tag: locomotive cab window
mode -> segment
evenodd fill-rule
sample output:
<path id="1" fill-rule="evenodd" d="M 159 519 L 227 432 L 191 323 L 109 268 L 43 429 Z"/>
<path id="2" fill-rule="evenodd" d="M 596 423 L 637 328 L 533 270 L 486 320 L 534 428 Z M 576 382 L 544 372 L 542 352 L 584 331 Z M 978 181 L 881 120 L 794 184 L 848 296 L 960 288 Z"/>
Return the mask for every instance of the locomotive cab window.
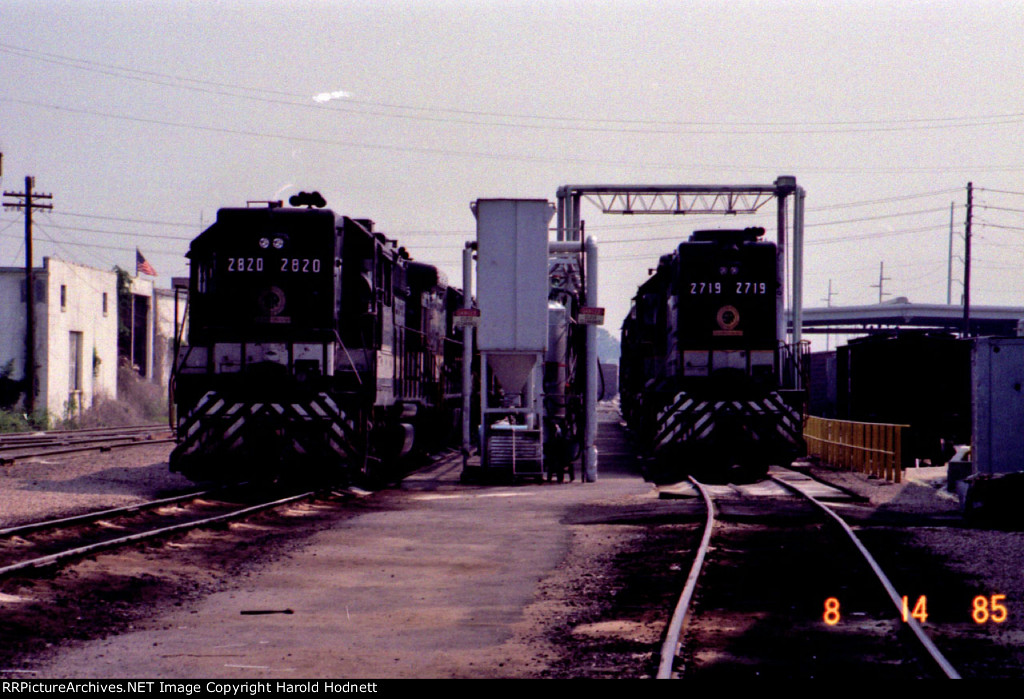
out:
<path id="1" fill-rule="evenodd" d="M 213 272 L 215 265 L 215 260 L 209 261 L 197 261 L 194 268 L 195 280 L 195 291 L 199 294 L 206 294 L 213 292 L 213 283 L 215 276 Z"/>
<path id="2" fill-rule="evenodd" d="M 659 317 L 658 298 L 653 295 L 644 295 L 641 302 L 638 306 L 641 321 L 644 325 L 651 326 L 657 325 L 659 321 Z"/>

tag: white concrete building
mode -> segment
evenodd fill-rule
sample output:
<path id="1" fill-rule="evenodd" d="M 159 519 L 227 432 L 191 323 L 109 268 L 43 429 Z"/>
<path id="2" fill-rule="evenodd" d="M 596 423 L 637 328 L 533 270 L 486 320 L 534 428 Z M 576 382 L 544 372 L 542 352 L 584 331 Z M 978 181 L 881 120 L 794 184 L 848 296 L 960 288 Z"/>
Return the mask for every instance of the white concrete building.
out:
<path id="1" fill-rule="evenodd" d="M 115 273 L 46 257 L 42 267 L 34 270 L 34 296 L 36 387 L 36 409 L 48 412 L 52 418 L 64 418 L 90 407 L 99 395 L 115 399 L 117 392 L 117 343 L 118 333 L 117 278 Z M 8 378 L 18 380 L 24 378 L 26 344 L 25 274 L 22 268 L 0 268 L 0 370 L 7 370 Z"/>

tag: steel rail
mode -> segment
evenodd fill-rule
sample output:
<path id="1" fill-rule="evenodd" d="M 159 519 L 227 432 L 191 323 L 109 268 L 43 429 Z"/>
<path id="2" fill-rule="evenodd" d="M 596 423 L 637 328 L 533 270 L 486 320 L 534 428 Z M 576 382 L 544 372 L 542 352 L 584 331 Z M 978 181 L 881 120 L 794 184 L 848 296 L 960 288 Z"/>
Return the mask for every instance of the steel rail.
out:
<path id="1" fill-rule="evenodd" d="M 709 546 L 715 522 L 715 508 L 707 489 L 694 478 L 688 478 L 700 493 L 705 503 L 706 517 L 703 536 L 682 593 L 673 613 L 662 648 L 657 679 L 672 679 L 674 661 L 678 653 L 681 632 L 690 606 Z"/>
<path id="2" fill-rule="evenodd" d="M 72 549 L 25 561 L 0 568 L 0 577 L 27 568 L 38 568 L 55 564 L 65 559 L 94 553 L 124 545 L 196 528 L 237 518 L 263 510 L 280 506 L 312 496 L 315 490 L 304 493 L 211 517 L 152 530 Z"/>
<path id="3" fill-rule="evenodd" d="M 127 506 L 85 513 L 57 519 L 37 522 L 0 529 L 0 537 L 19 535 L 54 527 L 58 527 L 78 523 L 84 523 L 119 514 L 125 514 L 149 508 L 154 508 L 187 500 L 210 495 L 213 491 L 207 490 L 183 494 L 178 496 L 152 501 L 148 501 Z"/>
<path id="4" fill-rule="evenodd" d="M 115 428 L 87 428 L 64 430 L 30 431 L 0 433 L 0 445 L 25 441 L 50 441 L 84 439 L 101 437 L 106 435 L 114 436 L 153 432 L 167 432 L 171 431 L 164 423 L 156 424 L 119 427 Z"/>
<path id="5" fill-rule="evenodd" d="M 151 432 L 123 433 L 104 435 L 84 435 L 80 437 L 47 439 L 43 438 L 15 440 L 0 440 L 0 451 L 16 451 L 36 448 L 43 449 L 53 447 L 57 448 L 64 447 L 126 441 L 144 442 L 162 439 L 171 434 L 168 430 L 163 430 L 159 434 Z"/>
<path id="6" fill-rule="evenodd" d="M 830 508 L 797 486 L 775 476 L 770 476 L 771 479 L 785 488 L 804 497 L 838 524 L 854 544 L 872 569 L 902 618 L 903 608 L 902 598 L 871 554 L 844 520 Z M 915 618 L 908 617 L 906 622 L 924 649 L 949 679 L 961 679 L 960 674 L 943 655 Z"/>
<path id="7" fill-rule="evenodd" d="M 7 447 L 7 449 L 23 449 L 30 450 L 26 453 L 0 456 L 0 465 L 9 465 L 19 460 L 72 453 L 98 450 L 102 451 L 112 449 L 162 444 L 176 441 L 174 437 L 156 439 L 142 439 L 124 438 L 125 442 L 112 439 L 102 439 L 76 446 L 62 446 L 58 448 L 49 449 L 44 445 L 40 447 L 27 446 Z"/>

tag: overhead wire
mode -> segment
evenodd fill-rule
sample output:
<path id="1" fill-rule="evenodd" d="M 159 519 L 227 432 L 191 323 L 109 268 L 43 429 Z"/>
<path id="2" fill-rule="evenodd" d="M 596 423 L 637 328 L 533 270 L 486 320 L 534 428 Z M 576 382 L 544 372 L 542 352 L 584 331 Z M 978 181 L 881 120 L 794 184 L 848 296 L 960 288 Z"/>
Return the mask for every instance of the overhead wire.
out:
<path id="1" fill-rule="evenodd" d="M 358 99 L 350 96 L 330 104 L 310 103 L 311 96 L 267 88 L 246 86 L 143 70 L 60 55 L 0 42 L 0 51 L 30 59 L 115 77 L 182 89 L 289 106 L 403 119 L 513 128 L 644 134 L 688 133 L 693 134 L 723 133 L 730 135 L 762 135 L 923 130 L 1016 124 L 1024 121 L 1024 113 L 1015 112 L 979 115 L 959 115 L 939 117 L 909 117 L 868 120 L 784 121 L 694 121 L 587 117 L 501 112 L 403 104 Z M 412 114 L 372 111 L 367 108 L 399 110 Z M 499 122 L 469 120 L 464 117 L 506 120 Z M 615 128 L 603 126 L 581 126 L 581 124 L 617 124 Z M 515 123 L 507 120 L 529 120 L 540 123 Z M 658 128 L 623 128 L 625 126 Z M 455 115 L 441 117 L 430 114 Z"/>
<path id="2" fill-rule="evenodd" d="M 756 171 L 777 172 L 798 169 L 807 173 L 854 174 L 897 174 L 943 172 L 1016 172 L 1024 170 L 1024 165 L 960 165 L 861 167 L 802 166 L 798 168 L 782 165 L 757 165 L 690 163 L 662 163 L 576 157 L 557 157 L 438 148 L 419 146 L 403 146 L 260 131 L 207 125 L 149 117 L 137 116 L 29 100 L 0 96 L 0 101 L 72 114 L 85 115 L 116 120 L 212 133 L 350 148 L 454 157 L 533 163 L 599 165 L 664 170 L 697 169 L 715 171 Z"/>
<path id="3" fill-rule="evenodd" d="M 587 119 L 492 112 L 425 107 L 354 100 L 361 104 L 387 108 L 445 113 L 471 114 L 477 116 L 524 119 L 541 119 L 551 121 L 569 121 L 585 123 L 655 124 L 663 126 L 717 126 L 721 127 L 750 126 L 774 127 L 783 126 L 861 125 L 886 126 L 915 123 L 928 124 L 930 128 L 941 123 L 949 125 L 953 122 L 973 119 L 977 120 L 1020 119 L 1024 114 L 1002 114 L 971 117 L 946 117 L 923 119 L 911 119 L 817 122 L 697 122 L 645 120 Z M 162 86 L 194 88 L 179 84 L 186 82 L 218 88 L 212 93 L 234 97 L 251 97 L 245 95 L 223 92 L 223 90 L 238 90 L 253 91 L 296 99 L 309 99 L 304 96 L 282 91 L 233 85 L 117 66 L 36 51 L 0 43 L 0 50 L 38 60 L 49 60 L 69 67 L 83 69 L 129 79 L 142 79 Z M 36 106 L 113 118 L 160 124 L 173 127 L 216 131 L 242 135 L 330 143 L 347 147 L 370 148 L 465 155 L 476 157 L 507 157 L 488 153 L 400 147 L 349 142 L 335 140 L 262 133 L 254 131 L 221 128 L 113 114 L 89 110 L 79 110 L 54 104 L 30 103 Z M 843 203 L 817 208 L 822 211 L 875 204 L 909 200 L 959 191 L 949 189 L 869 201 Z M 806 223 L 806 228 L 841 225 L 883 219 L 898 216 L 906 216 L 944 211 L 945 207 L 939 209 L 930 209 L 835 221 Z M 866 234 L 830 241 L 809 241 L 808 245 L 836 243 L 878 237 L 884 237 L 936 229 L 932 227 Z M 108 219 L 151 224 L 190 227 L 190 224 L 67 213 L 66 215 Z M 113 234 L 130 234 L 123 232 L 96 229 L 65 227 L 69 230 Z M 533 162 L 565 162 L 565 159 L 538 158 L 526 156 L 518 158 Z M 129 233 L 140 237 L 184 240 L 173 236 L 160 236 L 154 234 Z M 624 161 L 597 161 L 582 159 L 569 159 L 570 162 L 620 163 Z M 979 188 L 979 190 L 1008 194 L 1024 194 L 1020 192 Z M 991 227 L 1015 230 L 1018 228 L 989 223 Z M 637 242 L 634 240 L 609 240 L 601 243 Z M 460 231 L 450 231 L 445 235 L 466 235 Z M 126 249 L 113 246 L 104 246 L 93 244 L 92 247 L 107 247 L 111 249 Z M 1018 211 L 999 207 L 986 207 L 998 210 Z M 511 124 L 486 123 L 490 125 L 515 126 Z M 17 100 L 6 100 L 24 104 L 30 102 Z M 670 238 L 649 238 L 649 240 L 674 239 Z M 419 247 L 445 247 L 428 245 Z M 176 83 L 166 82 L 169 80 L 180 81 Z M 300 103 L 286 102 L 293 106 Z M 997 166 L 996 170 L 1008 169 Z M 270 101 L 282 103 L 279 99 Z M 68 243 L 88 246 L 82 243 Z M 775 170 L 779 168 L 763 168 Z M 674 168 L 680 165 L 672 164 Z"/>

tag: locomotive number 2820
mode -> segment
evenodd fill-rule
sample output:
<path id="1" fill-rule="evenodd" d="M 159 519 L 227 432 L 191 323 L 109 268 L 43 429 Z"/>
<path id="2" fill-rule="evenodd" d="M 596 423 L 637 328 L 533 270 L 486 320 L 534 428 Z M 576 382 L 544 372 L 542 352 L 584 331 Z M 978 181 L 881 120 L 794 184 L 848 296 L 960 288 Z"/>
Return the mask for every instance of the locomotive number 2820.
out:
<path id="1" fill-rule="evenodd" d="M 321 260 L 317 258 L 281 258 L 278 271 L 282 272 L 305 273 L 319 273 L 321 269 Z M 264 272 L 264 259 L 259 257 L 230 257 L 227 260 L 228 266 L 227 272 Z"/>
<path id="2" fill-rule="evenodd" d="M 228 257 L 228 272 L 262 272 L 264 267 L 264 259 L 257 257 Z"/>
<path id="3" fill-rule="evenodd" d="M 321 266 L 321 260 L 317 258 L 282 258 L 279 271 L 285 272 L 316 273 L 320 272 Z"/>

